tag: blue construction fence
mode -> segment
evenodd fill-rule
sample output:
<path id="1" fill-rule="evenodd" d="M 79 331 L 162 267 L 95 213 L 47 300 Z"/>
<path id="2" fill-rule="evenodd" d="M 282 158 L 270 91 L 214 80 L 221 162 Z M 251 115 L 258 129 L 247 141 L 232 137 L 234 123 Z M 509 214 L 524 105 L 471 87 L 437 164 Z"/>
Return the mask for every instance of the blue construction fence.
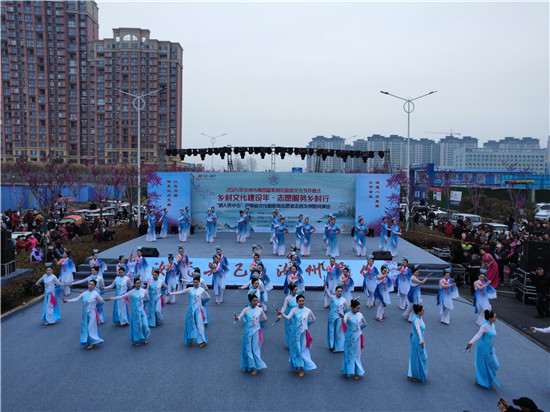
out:
<path id="1" fill-rule="evenodd" d="M 36 200 L 30 191 L 28 185 L 22 184 L 1 184 L 1 211 L 4 212 L 9 209 L 15 210 L 20 209 L 32 209 L 37 208 Z M 95 201 L 95 185 L 88 185 L 81 188 L 76 198 L 76 202 L 90 202 Z M 122 199 L 125 188 L 120 192 L 114 186 L 107 186 L 107 191 L 110 195 L 109 198 L 115 200 Z M 62 192 L 62 197 L 76 197 L 67 188 L 64 188 Z"/>

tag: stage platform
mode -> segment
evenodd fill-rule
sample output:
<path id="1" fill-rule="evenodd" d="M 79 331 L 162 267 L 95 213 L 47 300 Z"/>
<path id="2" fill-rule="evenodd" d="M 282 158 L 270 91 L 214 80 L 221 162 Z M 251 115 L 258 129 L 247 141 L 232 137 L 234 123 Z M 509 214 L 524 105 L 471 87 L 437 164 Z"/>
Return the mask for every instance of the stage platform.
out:
<path id="1" fill-rule="evenodd" d="M 157 248 L 161 257 L 166 256 L 170 253 L 176 254 L 179 245 L 183 245 L 185 254 L 194 258 L 210 258 L 217 246 L 221 247 L 225 256 L 229 259 L 233 258 L 252 259 L 252 245 L 258 244 L 263 246 L 262 260 L 281 258 L 273 254 L 272 246 L 269 242 L 269 233 L 262 233 L 254 232 L 246 243 L 237 243 L 235 232 L 222 232 L 218 233 L 214 243 L 205 243 L 205 232 L 200 232 L 193 235 L 187 242 L 183 243 L 178 240 L 178 235 L 170 235 L 165 239 L 159 239 L 155 242 L 146 242 L 146 236 L 142 236 L 102 252 L 98 256 L 103 259 L 117 259 L 122 254 L 129 256 L 130 252 L 135 252 L 138 246 Z M 426 267 L 441 269 L 449 267 L 449 263 L 400 238 L 398 246 L 398 256 L 396 260 L 400 262 L 404 256 L 408 256 L 410 266 L 417 264 Z M 339 234 L 338 241 L 340 255 L 338 259 L 343 261 L 352 260 L 365 260 L 365 257 L 357 257 L 352 249 L 353 237 L 349 234 Z M 322 234 L 313 233 L 312 238 L 311 254 L 308 259 L 321 260 L 328 260 L 323 243 Z M 366 237 L 368 255 L 379 249 L 380 237 L 371 238 Z M 296 239 L 294 233 L 288 233 L 285 239 L 287 252 Z"/>

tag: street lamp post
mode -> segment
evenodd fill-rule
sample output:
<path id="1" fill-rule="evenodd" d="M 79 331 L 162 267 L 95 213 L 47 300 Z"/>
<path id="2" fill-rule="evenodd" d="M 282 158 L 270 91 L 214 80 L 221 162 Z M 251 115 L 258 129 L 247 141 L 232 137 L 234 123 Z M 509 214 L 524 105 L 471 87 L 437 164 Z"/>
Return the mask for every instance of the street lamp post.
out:
<path id="1" fill-rule="evenodd" d="M 228 133 L 224 133 L 217 136 L 210 136 L 206 134 L 201 132 L 200 134 L 206 137 L 210 138 L 211 144 L 213 150 L 217 139 L 218 138 L 226 135 Z M 213 171 L 213 154 L 211 157 L 212 162 L 211 164 L 211 168 Z"/>
<path id="2" fill-rule="evenodd" d="M 138 196 L 138 201 L 137 224 L 139 229 L 141 222 L 141 112 L 145 107 L 145 97 L 155 94 L 166 89 L 166 87 L 164 87 L 155 91 L 139 95 L 132 94 L 119 89 L 114 89 L 124 94 L 133 97 L 132 106 L 137 110 L 138 114 L 138 140 L 137 166 L 138 172 L 137 176 Z"/>
<path id="3" fill-rule="evenodd" d="M 413 101 L 417 100 L 423 97 L 436 93 L 438 91 L 433 91 L 414 98 L 404 98 L 390 93 L 386 91 L 380 91 L 380 93 L 399 99 L 405 102 L 403 105 L 403 109 L 407 114 L 408 123 L 407 128 L 407 148 L 406 165 L 407 187 L 406 193 L 407 195 L 406 225 L 408 229 L 408 224 L 410 208 L 410 114 L 414 111 L 415 107 Z"/>

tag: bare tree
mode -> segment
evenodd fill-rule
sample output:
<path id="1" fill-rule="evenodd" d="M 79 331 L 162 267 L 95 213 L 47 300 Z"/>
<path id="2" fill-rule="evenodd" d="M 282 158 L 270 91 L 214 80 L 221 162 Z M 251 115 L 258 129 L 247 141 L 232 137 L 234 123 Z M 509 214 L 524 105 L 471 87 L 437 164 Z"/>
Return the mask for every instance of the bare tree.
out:
<path id="1" fill-rule="evenodd" d="M 484 190 L 482 186 L 479 182 L 475 181 L 470 177 L 466 177 L 465 181 L 469 192 L 471 201 L 474 208 L 474 213 L 478 215 L 478 208 L 480 204 L 481 197 L 483 194 Z"/>

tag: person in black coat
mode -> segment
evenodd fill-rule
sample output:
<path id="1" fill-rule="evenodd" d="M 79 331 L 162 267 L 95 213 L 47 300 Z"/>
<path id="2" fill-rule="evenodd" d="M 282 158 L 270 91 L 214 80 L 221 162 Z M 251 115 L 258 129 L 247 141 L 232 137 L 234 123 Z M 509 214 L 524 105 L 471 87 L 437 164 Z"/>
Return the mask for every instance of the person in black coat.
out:
<path id="1" fill-rule="evenodd" d="M 550 317 L 549 299 L 550 283 L 550 276 L 544 273 L 543 267 L 537 267 L 535 275 L 532 279 L 533 283 L 536 288 L 536 306 L 539 318 Z"/>

